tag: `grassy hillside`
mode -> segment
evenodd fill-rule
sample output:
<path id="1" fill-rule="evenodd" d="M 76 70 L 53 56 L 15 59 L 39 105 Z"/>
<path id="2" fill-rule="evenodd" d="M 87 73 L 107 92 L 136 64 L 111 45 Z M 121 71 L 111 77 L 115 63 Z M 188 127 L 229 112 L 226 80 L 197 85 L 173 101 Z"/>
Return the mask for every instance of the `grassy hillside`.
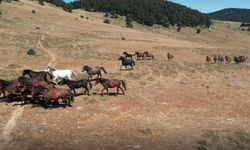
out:
<path id="1" fill-rule="evenodd" d="M 242 9 L 232 8 L 228 8 L 230 9 L 225 9 L 215 12 L 207 14 L 211 19 L 221 20 L 228 21 L 245 22 L 250 22 L 250 9 Z"/>

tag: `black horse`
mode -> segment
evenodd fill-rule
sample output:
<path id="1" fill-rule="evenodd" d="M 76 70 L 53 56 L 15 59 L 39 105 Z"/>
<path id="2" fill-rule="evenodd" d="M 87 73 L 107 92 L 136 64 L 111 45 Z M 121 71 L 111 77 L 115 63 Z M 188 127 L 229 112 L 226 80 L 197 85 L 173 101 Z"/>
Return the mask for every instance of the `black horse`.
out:
<path id="1" fill-rule="evenodd" d="M 248 57 L 246 56 L 237 56 L 239 57 L 234 57 L 235 64 L 236 62 L 237 64 L 246 62 L 246 61 Z"/>
<path id="2" fill-rule="evenodd" d="M 92 75 L 97 75 L 98 78 L 99 76 L 102 77 L 101 71 L 103 71 L 106 75 L 107 73 L 107 72 L 104 67 L 98 67 L 100 66 L 93 68 L 92 68 L 88 66 L 84 65 L 86 66 L 83 66 L 83 68 L 82 72 L 86 71 L 90 78 L 92 79 Z"/>
<path id="3" fill-rule="evenodd" d="M 65 85 L 65 84 L 69 87 L 71 91 L 73 91 L 76 96 L 76 92 L 75 89 L 82 88 L 86 89 L 85 90 L 84 94 L 86 94 L 87 91 L 87 95 L 91 95 L 89 94 L 89 90 L 93 89 L 92 88 L 92 85 L 90 81 L 91 80 L 86 79 L 78 80 L 79 81 L 74 81 L 67 79 L 63 79 L 57 84 L 61 85 Z"/>
<path id="4" fill-rule="evenodd" d="M 133 60 L 125 58 L 125 57 L 122 56 L 118 59 L 122 61 L 122 65 L 120 66 L 120 70 L 122 70 L 122 66 L 125 66 L 126 70 L 128 65 L 129 66 L 130 66 L 132 71 L 133 67 L 134 65 L 135 67 L 135 62 Z"/>
<path id="5" fill-rule="evenodd" d="M 48 80 L 48 77 L 51 81 L 53 79 L 53 75 L 51 73 L 44 71 L 39 71 L 39 72 L 28 69 L 24 70 L 23 71 L 22 76 L 28 75 L 30 78 L 40 78 L 44 80 L 45 82 L 50 83 Z"/>
<path id="6" fill-rule="evenodd" d="M 101 78 L 97 78 L 95 79 L 91 80 L 94 81 L 95 81 L 95 85 L 100 84 L 98 83 L 103 84 L 101 85 L 105 88 L 101 91 L 101 95 L 103 95 L 103 91 L 106 90 L 108 95 L 109 95 L 109 93 L 108 89 L 111 88 L 116 88 L 117 90 L 116 96 L 119 92 L 119 88 L 120 89 L 122 90 L 122 94 L 125 95 L 124 91 L 125 89 L 126 92 L 127 89 L 126 84 L 124 80 L 112 79 Z M 124 88 L 124 90 L 122 89 Z"/>
<path id="7" fill-rule="evenodd" d="M 133 59 L 133 54 L 130 54 L 126 52 L 121 53 L 125 55 L 125 58 L 129 58 Z"/>

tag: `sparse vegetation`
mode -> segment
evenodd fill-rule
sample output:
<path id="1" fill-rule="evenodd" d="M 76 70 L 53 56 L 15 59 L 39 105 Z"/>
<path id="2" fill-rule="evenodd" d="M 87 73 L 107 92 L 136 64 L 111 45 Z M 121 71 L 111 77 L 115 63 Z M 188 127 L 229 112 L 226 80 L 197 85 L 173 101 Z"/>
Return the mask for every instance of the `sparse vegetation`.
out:
<path id="1" fill-rule="evenodd" d="M 199 27 L 196 32 L 197 34 L 201 33 L 201 29 Z"/>
<path id="2" fill-rule="evenodd" d="M 41 6 L 44 6 L 45 4 L 43 0 L 40 0 L 38 1 Z"/>
<path id="3" fill-rule="evenodd" d="M 130 16 L 126 16 L 126 21 L 125 19 L 126 23 L 126 26 L 129 28 L 133 28 L 133 21 Z"/>
<path id="4" fill-rule="evenodd" d="M 36 12 L 36 10 L 32 10 L 32 14 L 35 14 Z"/>
<path id="5" fill-rule="evenodd" d="M 32 48 L 30 48 L 27 52 L 28 55 L 36 55 L 36 53 L 34 49 Z"/>
<path id="6" fill-rule="evenodd" d="M 110 20 L 109 19 L 105 19 L 103 22 L 107 24 L 110 24 Z"/>
<path id="7" fill-rule="evenodd" d="M 182 27 L 179 26 L 179 28 L 178 26 L 176 31 L 179 32 L 181 31 Z"/>

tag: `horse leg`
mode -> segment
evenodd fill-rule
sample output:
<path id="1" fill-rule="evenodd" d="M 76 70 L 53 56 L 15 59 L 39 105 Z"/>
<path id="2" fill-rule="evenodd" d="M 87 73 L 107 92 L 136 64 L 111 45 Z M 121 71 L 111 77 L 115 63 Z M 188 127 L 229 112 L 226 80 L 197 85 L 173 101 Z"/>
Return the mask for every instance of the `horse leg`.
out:
<path id="1" fill-rule="evenodd" d="M 109 91 L 107 87 L 106 89 L 108 97 L 109 95 Z"/>
<path id="2" fill-rule="evenodd" d="M 116 97 L 119 93 L 119 88 L 117 86 L 117 90 Z"/>
<path id="3" fill-rule="evenodd" d="M 107 88 L 104 88 L 101 92 L 101 96 L 103 96 L 103 91 Z"/>
<path id="4" fill-rule="evenodd" d="M 122 66 L 124 65 L 121 65 L 120 68 L 120 70 L 122 70 Z"/>
<path id="5" fill-rule="evenodd" d="M 125 95 L 124 90 L 120 87 L 119 87 L 121 90 L 123 94 L 124 95 Z"/>
<path id="6" fill-rule="evenodd" d="M 127 70 L 127 65 L 125 65 L 125 69 Z"/>

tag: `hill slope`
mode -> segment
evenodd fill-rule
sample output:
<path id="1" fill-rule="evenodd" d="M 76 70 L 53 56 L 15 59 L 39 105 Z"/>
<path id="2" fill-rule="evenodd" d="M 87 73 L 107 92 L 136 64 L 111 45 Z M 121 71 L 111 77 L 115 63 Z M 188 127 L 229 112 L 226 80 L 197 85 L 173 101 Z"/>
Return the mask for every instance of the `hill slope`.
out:
<path id="1" fill-rule="evenodd" d="M 24 4 L 3 2 L 0 6 L 2 14 L 0 20 L 0 79 L 15 79 L 20 75 L 23 69 L 44 70 L 50 61 L 52 66 L 59 69 L 69 69 L 77 72 L 78 79 L 87 78 L 86 72 L 81 72 L 83 65 L 102 66 L 107 70 L 108 74 L 102 74 L 106 78 L 113 78 L 125 80 L 128 88 L 125 95 L 109 95 L 99 96 L 103 86 L 97 84 L 91 89 L 90 96 L 80 95 L 85 91 L 81 89 L 77 90 L 78 94 L 72 108 L 54 108 L 50 110 L 28 104 L 23 107 L 23 114 L 19 116 L 15 126 L 7 139 L 8 143 L 6 149 L 23 150 L 35 149 L 39 150 L 48 149 L 58 149 L 62 150 L 75 149 L 126 149 L 150 150 L 183 149 L 187 150 L 200 149 L 250 149 L 249 141 L 250 137 L 250 97 L 249 93 L 250 87 L 250 66 L 246 64 L 237 65 L 233 63 L 227 64 L 205 64 L 206 56 L 220 55 L 225 56 L 246 55 L 250 56 L 250 33 L 238 31 L 239 23 L 216 21 L 211 28 L 202 30 L 200 34 L 196 34 L 196 28 L 182 28 L 181 32 L 176 32 L 176 28 L 164 28 L 160 26 L 147 27 L 136 23 L 133 29 L 124 28 L 125 18 L 111 19 L 111 24 L 104 24 L 104 13 L 75 10 L 70 14 L 50 4 L 41 7 L 37 1 L 21 0 Z M 155 60 L 135 60 L 136 64 L 134 70 L 120 71 L 121 62 L 117 60 L 123 51 L 131 53 L 149 51 L 155 55 Z M 5 125 L 11 120 L 12 112 L 17 106 L 0 104 L 0 133 L 4 133 Z M 166 61 L 167 51 L 175 55 L 175 61 Z M 32 47 L 36 52 L 36 56 L 28 56 L 26 51 Z M 110 89 L 111 94 L 117 89 Z M 37 11 L 34 15 L 31 10 Z M 125 40 L 120 39 L 125 36 Z M 2 135 L 0 145 L 2 144 Z"/>
<path id="2" fill-rule="evenodd" d="M 211 23 L 210 22 L 208 17 L 204 14 L 196 10 L 193 10 L 184 6 L 172 2 L 161 0 L 142 0 L 127 0 L 111 0 L 113 1 L 107 0 L 78 0 L 80 1 L 75 1 L 71 3 L 73 8 L 76 9 L 81 8 L 90 11 L 94 11 L 114 13 L 118 14 L 122 16 L 130 16 L 133 20 L 143 24 L 151 26 L 155 24 L 166 26 L 172 25 L 172 26 L 176 25 L 181 26 L 190 26 L 194 27 L 200 25 L 205 27 L 209 27 Z"/>
<path id="3" fill-rule="evenodd" d="M 212 19 L 228 21 L 245 22 L 250 22 L 250 9 L 240 9 L 234 8 L 230 8 L 228 9 L 224 9 L 216 12 L 210 13 L 207 15 Z"/>

